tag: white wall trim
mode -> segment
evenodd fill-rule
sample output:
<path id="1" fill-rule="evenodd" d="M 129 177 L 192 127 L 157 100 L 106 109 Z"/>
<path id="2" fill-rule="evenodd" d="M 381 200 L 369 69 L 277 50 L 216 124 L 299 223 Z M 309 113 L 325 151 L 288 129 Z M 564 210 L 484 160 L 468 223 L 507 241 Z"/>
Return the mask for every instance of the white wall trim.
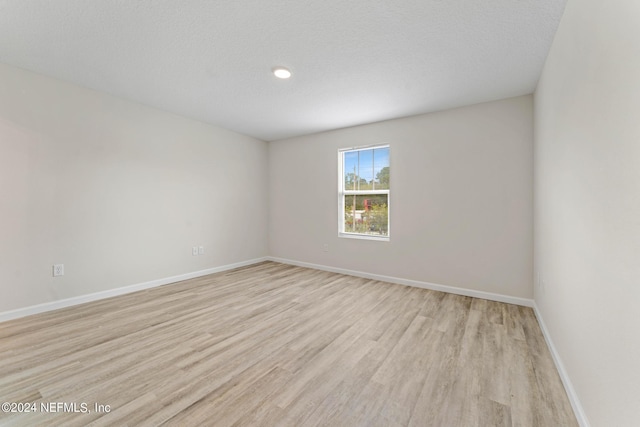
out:
<path id="1" fill-rule="evenodd" d="M 437 284 L 426 282 L 368 273 L 364 272 L 345 269 L 309 263 L 269 256 L 267 259 L 276 262 L 303 267 L 332 272 L 355 276 L 409 286 L 460 295 L 507 303 L 512 304 L 529 307 L 533 307 L 534 300 L 529 299 L 498 294 Z"/>
<path id="2" fill-rule="evenodd" d="M 571 381 L 558 352 L 552 340 L 548 330 L 537 305 L 534 299 L 533 308 L 537 319 L 546 342 L 549 348 L 557 370 L 562 381 L 577 420 L 581 427 L 590 427 L 590 424 Z"/>
<path id="3" fill-rule="evenodd" d="M 266 261 L 268 257 L 263 257 L 240 262 L 188 273 L 131 285 L 64 299 L 31 306 L 0 313 L 0 322 L 2 322 L 27 316 L 55 310 L 94 301 L 143 290 L 193 278 L 199 277 Z"/>

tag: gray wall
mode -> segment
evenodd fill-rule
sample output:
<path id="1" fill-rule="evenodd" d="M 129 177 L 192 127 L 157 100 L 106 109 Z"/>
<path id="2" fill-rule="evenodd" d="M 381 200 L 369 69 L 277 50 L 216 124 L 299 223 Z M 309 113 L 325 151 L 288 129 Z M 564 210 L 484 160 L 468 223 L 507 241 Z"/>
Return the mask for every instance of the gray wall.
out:
<path id="1" fill-rule="evenodd" d="M 593 426 L 638 426 L 640 414 L 640 318 L 638 311 L 640 294 L 640 1 L 569 0 L 535 95 L 535 299 L 557 350 L 589 420 Z"/>
<path id="2" fill-rule="evenodd" d="M 243 261 L 267 255 L 267 143 L 255 139 L 4 65 L 0 65 L 0 295 L 0 312 Z M 52 278 L 53 263 L 65 263 L 65 277 Z M 190 248 L 195 245 L 205 245 L 205 255 L 192 256 Z"/>
<path id="3" fill-rule="evenodd" d="M 532 151 L 533 137 L 532 96 L 525 96 L 446 111 L 322 133 L 269 143 L 270 203 L 269 239 L 270 255 L 291 260 L 524 298 L 532 298 Z M 391 143 L 391 241 L 385 242 L 337 238 L 337 149 L 379 143 Z M 329 244 L 329 252 L 323 252 L 324 243 Z"/>

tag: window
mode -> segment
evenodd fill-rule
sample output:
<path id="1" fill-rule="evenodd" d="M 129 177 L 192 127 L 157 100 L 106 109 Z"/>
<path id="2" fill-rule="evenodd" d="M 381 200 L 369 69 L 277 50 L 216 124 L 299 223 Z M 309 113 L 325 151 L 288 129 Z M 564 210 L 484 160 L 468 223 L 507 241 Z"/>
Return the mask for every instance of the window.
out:
<path id="1" fill-rule="evenodd" d="M 339 236 L 383 240 L 389 240 L 389 222 L 390 180 L 389 145 L 381 145 L 339 150 Z"/>

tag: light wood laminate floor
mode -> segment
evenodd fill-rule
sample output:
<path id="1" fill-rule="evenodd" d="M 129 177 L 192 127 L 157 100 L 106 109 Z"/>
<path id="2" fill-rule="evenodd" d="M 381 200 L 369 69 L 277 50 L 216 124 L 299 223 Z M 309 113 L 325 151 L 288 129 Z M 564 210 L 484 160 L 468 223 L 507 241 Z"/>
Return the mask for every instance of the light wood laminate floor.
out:
<path id="1" fill-rule="evenodd" d="M 532 310 L 528 308 L 275 263 L 264 263 L 0 324 L 0 402 L 36 402 L 37 412 L 24 414 L 0 413 L 0 425 L 34 425 L 311 426 L 577 426 L 569 403 Z M 90 413 L 42 413 L 40 403 L 59 403 L 85 403 Z M 110 405 L 110 412 L 95 412 L 95 404 Z"/>

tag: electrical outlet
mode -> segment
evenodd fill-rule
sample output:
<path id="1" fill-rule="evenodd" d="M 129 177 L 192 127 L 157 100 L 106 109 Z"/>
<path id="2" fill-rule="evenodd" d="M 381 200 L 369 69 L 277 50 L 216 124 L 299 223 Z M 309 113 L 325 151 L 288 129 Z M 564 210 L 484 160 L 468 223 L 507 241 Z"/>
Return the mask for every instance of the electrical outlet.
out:
<path id="1" fill-rule="evenodd" d="M 192 249 L 192 254 L 193 256 L 197 256 L 198 254 L 198 248 L 197 246 L 193 246 Z"/>
<path id="2" fill-rule="evenodd" d="M 325 243 L 324 245 L 323 243 L 323 250 L 324 252 L 328 252 L 329 250 L 329 245 Z"/>
<path id="3" fill-rule="evenodd" d="M 198 250 L 198 254 L 201 255 L 203 255 L 205 252 L 204 246 L 199 246 Z"/>
<path id="4" fill-rule="evenodd" d="M 55 264 L 57 265 L 53 265 L 53 275 L 54 277 L 63 276 L 64 274 L 64 264 Z"/>

